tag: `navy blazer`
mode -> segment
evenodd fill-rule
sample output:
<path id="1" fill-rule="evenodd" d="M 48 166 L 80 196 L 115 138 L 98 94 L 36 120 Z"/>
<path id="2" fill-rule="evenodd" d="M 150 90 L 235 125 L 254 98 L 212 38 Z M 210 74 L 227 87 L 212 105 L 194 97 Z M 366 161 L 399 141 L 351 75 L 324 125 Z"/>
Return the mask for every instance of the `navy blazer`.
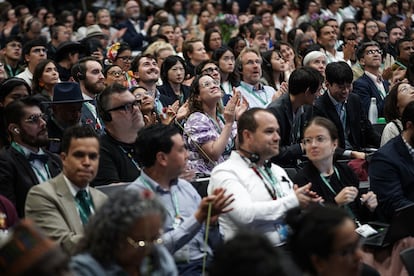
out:
<path id="1" fill-rule="evenodd" d="M 131 48 L 132 51 L 139 51 L 143 48 L 143 43 L 146 39 L 146 35 L 145 35 L 141 32 L 142 33 L 138 33 L 135 28 L 131 21 L 128 19 L 119 24 L 118 29 L 126 28 L 126 31 L 122 38 L 124 42 L 127 42 Z M 144 26 L 144 22 L 143 20 L 139 20 L 140 29 L 143 30 Z"/>
<path id="2" fill-rule="evenodd" d="M 24 217 L 24 210 L 27 193 L 31 187 L 39 183 L 38 179 L 29 162 L 24 155 L 11 146 L 9 146 L 0 150 L 0 194 L 8 198 L 11 202 L 15 204 L 19 217 Z M 44 152 L 49 155 L 49 159 L 47 163 L 51 176 L 54 177 L 60 173 L 62 166 L 60 158 L 56 155 L 48 151 Z"/>
<path id="3" fill-rule="evenodd" d="M 365 111 L 366 116 L 368 117 L 368 113 L 371 100 L 372 96 L 376 98 L 377 107 L 378 111 L 378 117 L 384 117 L 383 113 L 384 105 L 384 100 L 381 96 L 379 91 L 377 87 L 370 77 L 368 77 L 365 73 L 359 78 L 353 82 L 353 93 L 359 94 L 361 101 L 362 105 Z M 388 81 L 382 81 L 387 95 L 389 91 L 389 85 Z"/>
<path id="4" fill-rule="evenodd" d="M 297 129 L 292 129 L 293 123 L 293 118 L 292 103 L 291 105 L 289 94 L 284 94 L 276 100 L 269 104 L 268 109 L 270 111 L 274 114 L 277 119 L 280 129 L 280 146 L 279 155 L 274 157 L 272 161 L 283 167 L 296 167 L 298 159 L 303 159 L 303 153 L 300 144 L 303 134 L 303 130 L 312 116 L 312 107 L 305 105 L 304 110 L 305 112 L 301 115 L 300 124 Z"/>
<path id="5" fill-rule="evenodd" d="M 370 163 L 369 168 L 370 188 L 377 194 L 379 206 L 387 219 L 390 220 L 396 209 L 409 205 L 414 203 L 414 161 L 407 148 L 403 140 L 401 135 L 399 135 L 380 148 L 373 156 Z"/>
<path id="6" fill-rule="evenodd" d="M 179 98 L 174 92 L 170 84 L 168 82 L 166 83 L 165 83 L 161 86 L 157 87 L 159 92 L 160 92 L 160 100 L 163 106 L 167 106 L 172 105 L 175 101 L 179 100 Z M 181 85 L 181 92 L 183 95 L 183 103 L 187 100 L 190 94 L 190 87 L 185 85 Z"/>
<path id="7" fill-rule="evenodd" d="M 370 146 L 378 148 L 380 145 L 380 135 L 374 130 L 363 109 L 361 104 L 360 97 L 356 94 L 350 94 L 345 105 L 346 113 L 346 123 L 349 129 L 349 136 L 348 138 L 352 146 L 352 150 L 359 150 Z M 337 111 L 329 96 L 328 92 L 326 92 L 315 101 L 313 116 L 321 116 L 330 119 L 336 126 L 338 130 L 339 139 L 339 147 L 342 148 L 342 154 L 345 148 L 345 137 L 344 130 Z"/>

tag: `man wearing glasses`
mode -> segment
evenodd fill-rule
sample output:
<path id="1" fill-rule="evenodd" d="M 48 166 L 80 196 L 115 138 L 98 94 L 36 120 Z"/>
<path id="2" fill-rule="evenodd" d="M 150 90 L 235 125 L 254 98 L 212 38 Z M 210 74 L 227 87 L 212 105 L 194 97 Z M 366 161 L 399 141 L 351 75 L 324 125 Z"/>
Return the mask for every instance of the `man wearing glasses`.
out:
<path id="1" fill-rule="evenodd" d="M 144 127 L 144 122 L 140 107 L 140 103 L 130 91 L 125 87 L 117 83 L 110 85 L 99 95 L 97 104 L 99 114 L 105 125 L 105 129 L 104 133 L 101 137 L 100 160 L 99 168 L 97 176 L 93 182 L 93 186 L 124 182 L 131 182 L 139 176 L 140 171 L 134 145 L 139 130 Z"/>
<path id="2" fill-rule="evenodd" d="M 24 79 L 31 88 L 32 86 L 33 73 L 36 67 L 39 62 L 47 58 L 47 53 L 46 42 L 41 37 L 40 39 L 32 40 L 28 41 L 23 47 L 23 54 L 25 62 L 27 66 L 25 70 L 16 76 L 16 77 Z"/>
<path id="3" fill-rule="evenodd" d="M 39 183 L 46 181 L 60 173 L 61 169 L 61 162 L 58 156 L 41 148 L 48 145 L 49 142 L 45 116 L 40 109 L 40 103 L 32 97 L 18 99 L 6 106 L 4 114 L 8 131 L 12 140 L 11 146 L 5 147 L 0 153 L 0 193 L 12 201 L 16 207 L 19 217 L 24 217 L 24 207 L 27 194 L 30 188 Z"/>
<path id="4" fill-rule="evenodd" d="M 19 62 L 22 56 L 22 47 L 21 40 L 19 37 L 15 36 L 10 36 L 10 37 L 6 39 L 5 43 L 0 52 L 3 54 L 4 58 L 4 66 L 8 77 L 13 77 L 20 73 L 24 70 L 19 64 Z"/>
<path id="5" fill-rule="evenodd" d="M 383 117 L 384 100 L 389 91 L 389 85 L 388 81 L 382 79 L 382 76 L 380 72 L 380 68 L 382 63 L 382 51 L 377 42 L 366 42 L 361 45 L 357 52 L 357 57 L 364 70 L 364 74 L 353 83 L 353 92 L 359 95 L 366 116 L 368 117 L 368 112 L 371 100 L 371 98 L 376 98 L 376 102 L 378 111 L 378 117 Z"/>

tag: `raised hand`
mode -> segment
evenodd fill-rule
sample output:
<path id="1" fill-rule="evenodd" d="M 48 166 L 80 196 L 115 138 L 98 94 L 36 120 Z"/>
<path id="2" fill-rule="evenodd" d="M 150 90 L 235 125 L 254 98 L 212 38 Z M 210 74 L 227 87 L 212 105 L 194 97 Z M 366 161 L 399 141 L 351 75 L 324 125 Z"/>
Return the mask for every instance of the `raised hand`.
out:
<path id="1" fill-rule="evenodd" d="M 352 186 L 347 186 L 349 187 L 345 187 L 336 195 L 335 200 L 336 203 L 341 206 L 345 205 L 354 201 L 358 194 L 358 190 L 357 188 Z"/>

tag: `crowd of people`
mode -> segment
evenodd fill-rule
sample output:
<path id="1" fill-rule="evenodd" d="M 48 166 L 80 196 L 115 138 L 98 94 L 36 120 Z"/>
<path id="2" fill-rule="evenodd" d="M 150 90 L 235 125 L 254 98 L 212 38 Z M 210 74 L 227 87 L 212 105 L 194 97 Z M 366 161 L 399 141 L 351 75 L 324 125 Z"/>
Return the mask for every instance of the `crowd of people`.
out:
<path id="1" fill-rule="evenodd" d="M 405 275 L 406 271 L 398 256 L 402 250 L 414 246 L 413 232 L 397 238 L 384 248 L 364 247 L 362 235 L 372 221 L 391 223 L 400 210 L 414 203 L 414 2 L 409 0 L 348 0 L 266 1 L 164 0 L 84 1 L 82 9 L 64 10 L 47 8 L 44 0 L 26 5 L 3 1 L 0 5 L 0 274 L 13 275 L 196 275 L 362 275 Z M 377 111 L 378 121 L 372 118 L 372 109 Z M 108 186 L 121 192 L 109 194 Z"/>

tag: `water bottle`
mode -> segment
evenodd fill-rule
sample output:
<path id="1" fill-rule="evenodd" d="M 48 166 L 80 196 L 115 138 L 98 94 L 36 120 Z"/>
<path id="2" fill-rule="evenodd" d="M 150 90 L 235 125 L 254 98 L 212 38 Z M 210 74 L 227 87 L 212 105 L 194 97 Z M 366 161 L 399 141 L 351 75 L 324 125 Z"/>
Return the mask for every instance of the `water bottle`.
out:
<path id="1" fill-rule="evenodd" d="M 378 115 L 378 111 L 376 103 L 376 98 L 374 97 L 372 97 L 371 100 L 368 113 L 368 118 L 372 125 L 377 123 Z"/>

